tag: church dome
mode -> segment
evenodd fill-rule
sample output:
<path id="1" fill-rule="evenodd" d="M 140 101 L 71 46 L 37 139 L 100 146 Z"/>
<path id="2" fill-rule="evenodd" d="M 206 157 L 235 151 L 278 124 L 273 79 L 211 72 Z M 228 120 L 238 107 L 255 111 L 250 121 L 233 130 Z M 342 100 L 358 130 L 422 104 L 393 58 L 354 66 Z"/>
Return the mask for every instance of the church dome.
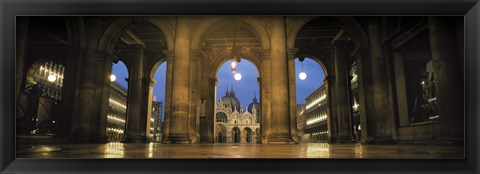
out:
<path id="1" fill-rule="evenodd" d="M 220 99 L 223 105 L 224 105 L 228 108 L 229 107 L 231 107 L 232 111 L 235 110 L 238 112 L 240 112 L 241 106 L 239 99 L 235 97 L 235 93 L 233 92 L 233 88 L 231 92 L 228 92 L 228 89 L 225 95 L 225 96 L 221 97 L 221 99 Z"/>
<path id="2" fill-rule="evenodd" d="M 247 110 L 249 111 L 247 112 L 253 113 L 252 110 L 254 105 L 258 114 L 259 113 L 260 107 L 260 105 L 257 100 L 256 96 L 254 96 L 253 102 L 249 104 Z"/>

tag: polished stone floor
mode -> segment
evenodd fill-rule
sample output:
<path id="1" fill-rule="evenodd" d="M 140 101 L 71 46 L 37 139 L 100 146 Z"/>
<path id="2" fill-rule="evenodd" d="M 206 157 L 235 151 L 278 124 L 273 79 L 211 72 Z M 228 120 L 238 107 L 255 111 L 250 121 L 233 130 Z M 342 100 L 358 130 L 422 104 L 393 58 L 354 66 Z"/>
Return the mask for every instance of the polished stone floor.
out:
<path id="1" fill-rule="evenodd" d="M 385 158 L 389 159 L 404 158 L 419 158 L 423 159 L 438 158 L 464 158 L 464 150 L 463 146 L 442 146 L 420 145 L 371 145 L 349 144 L 336 144 L 310 143 L 290 145 L 274 145 L 252 144 L 189 144 L 185 145 L 175 144 L 158 144 L 154 143 L 144 144 L 135 144 L 113 143 L 103 144 L 68 144 L 36 145 L 17 145 L 17 158 Z"/>

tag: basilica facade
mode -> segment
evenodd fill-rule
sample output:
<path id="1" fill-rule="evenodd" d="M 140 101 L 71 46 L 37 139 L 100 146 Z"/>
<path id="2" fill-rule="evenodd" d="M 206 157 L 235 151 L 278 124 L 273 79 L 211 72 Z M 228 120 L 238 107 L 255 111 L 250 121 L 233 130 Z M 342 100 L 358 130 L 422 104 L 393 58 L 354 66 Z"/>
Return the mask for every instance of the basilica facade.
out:
<path id="1" fill-rule="evenodd" d="M 259 121 L 260 105 L 258 102 L 256 97 L 254 95 L 253 101 L 243 110 L 239 101 L 236 97 L 232 87 L 232 90 L 226 92 L 225 96 L 221 97 L 221 98 L 216 106 L 215 115 L 215 143 L 256 143 L 259 131 L 260 125 Z"/>

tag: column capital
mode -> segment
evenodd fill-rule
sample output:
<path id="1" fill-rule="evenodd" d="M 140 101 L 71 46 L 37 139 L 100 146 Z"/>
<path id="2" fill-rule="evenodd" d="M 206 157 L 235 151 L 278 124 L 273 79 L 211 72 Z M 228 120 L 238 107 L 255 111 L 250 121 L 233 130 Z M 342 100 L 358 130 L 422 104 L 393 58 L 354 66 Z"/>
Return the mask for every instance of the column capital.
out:
<path id="1" fill-rule="evenodd" d="M 146 85 L 152 86 L 153 88 L 153 86 L 156 82 L 153 78 L 147 77 L 145 78 L 143 78 L 143 83 Z"/>
<path id="2" fill-rule="evenodd" d="M 167 58 L 168 58 L 172 57 L 173 59 L 174 54 L 174 50 L 163 50 L 162 53 L 163 51 L 163 55 L 164 53 Z"/>
<path id="3" fill-rule="evenodd" d="M 271 51 L 269 50 L 263 50 L 259 51 L 259 52 L 261 60 L 269 60 L 271 57 Z"/>
<path id="4" fill-rule="evenodd" d="M 190 50 L 190 59 L 195 60 L 199 60 L 203 57 L 202 54 L 201 50 Z"/>
<path id="5" fill-rule="evenodd" d="M 216 86 L 218 83 L 218 78 L 209 78 L 209 82 L 211 85 Z"/>
<path id="6" fill-rule="evenodd" d="M 88 51 L 88 49 L 86 48 L 68 48 L 66 52 L 66 55 L 69 57 L 80 55 L 85 55 Z"/>
<path id="7" fill-rule="evenodd" d="M 323 80 L 324 83 L 333 83 L 334 79 L 335 81 L 335 76 L 329 75 L 331 76 L 325 76 Z"/>
<path id="8" fill-rule="evenodd" d="M 288 59 L 295 59 L 296 57 L 296 55 L 299 49 L 297 48 L 289 48 L 291 49 L 287 49 L 287 53 Z"/>
<path id="9" fill-rule="evenodd" d="M 106 51 L 96 51 L 97 59 L 101 61 L 102 60 L 107 61 L 111 63 L 112 62 L 118 62 L 118 57 L 113 54 Z"/>

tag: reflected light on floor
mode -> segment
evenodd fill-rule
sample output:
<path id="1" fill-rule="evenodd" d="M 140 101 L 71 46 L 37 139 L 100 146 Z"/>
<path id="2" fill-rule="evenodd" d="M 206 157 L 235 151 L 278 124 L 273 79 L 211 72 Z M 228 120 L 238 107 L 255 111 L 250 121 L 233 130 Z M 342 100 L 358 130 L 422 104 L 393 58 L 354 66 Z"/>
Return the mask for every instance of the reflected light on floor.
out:
<path id="1" fill-rule="evenodd" d="M 154 148 L 155 144 L 154 146 L 154 143 L 149 143 L 148 147 L 148 151 L 147 154 L 148 158 L 153 158 Z"/>
<path id="2" fill-rule="evenodd" d="M 309 143 L 307 147 L 307 157 L 310 158 L 329 158 L 330 156 L 329 148 L 329 144 L 325 143 Z"/>
<path id="3" fill-rule="evenodd" d="M 117 142 L 110 142 L 106 144 L 105 153 L 104 151 L 105 156 L 103 157 L 108 158 L 124 158 L 124 147 L 123 143 Z"/>
<path id="4" fill-rule="evenodd" d="M 357 145 L 355 148 L 355 158 L 363 158 L 363 146 L 361 145 Z"/>

